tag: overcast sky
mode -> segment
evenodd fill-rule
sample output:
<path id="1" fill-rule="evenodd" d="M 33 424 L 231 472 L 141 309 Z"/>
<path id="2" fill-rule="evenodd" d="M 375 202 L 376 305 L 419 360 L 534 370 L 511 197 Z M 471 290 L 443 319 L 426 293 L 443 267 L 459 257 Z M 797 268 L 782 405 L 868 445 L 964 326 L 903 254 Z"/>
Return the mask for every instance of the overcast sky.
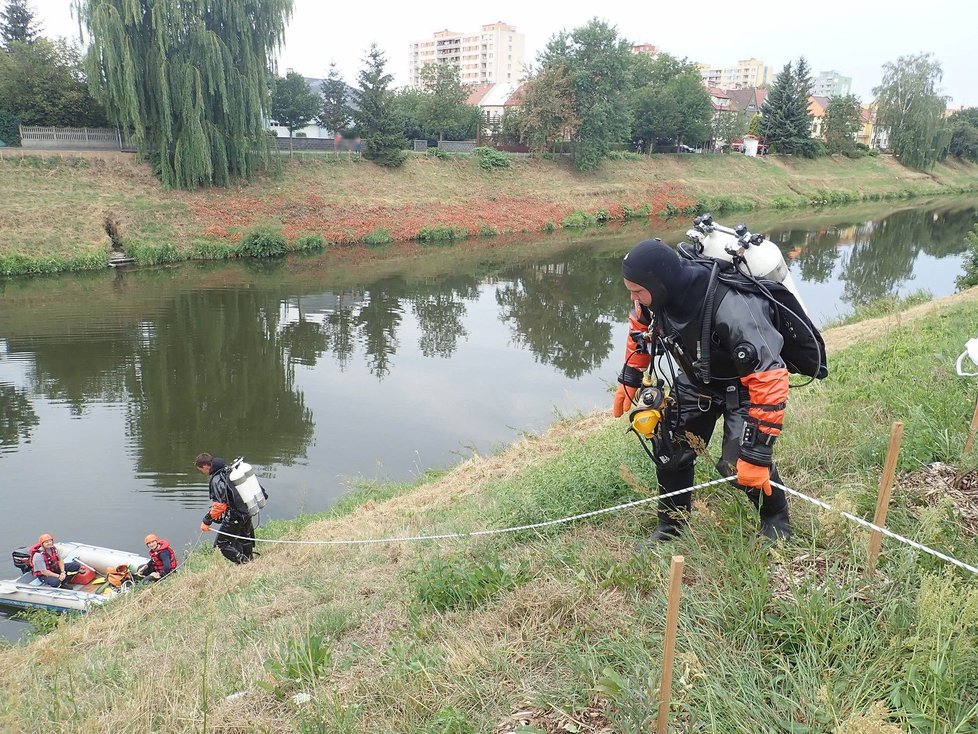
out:
<path id="1" fill-rule="evenodd" d="M 734 66 L 738 59 L 756 57 L 778 70 L 788 61 L 804 54 L 815 72 L 833 69 L 853 78 L 853 92 L 868 102 L 872 88 L 880 82 L 882 64 L 906 55 L 932 51 L 944 69 L 943 87 L 954 105 L 978 106 L 978 2 L 971 0 L 892 1 L 820 0 L 804 3 L 742 3 L 735 0 L 700 0 L 696 2 L 618 2 L 608 6 L 580 0 L 566 0 L 552 4 L 510 0 L 497 0 L 492 3 L 429 3 L 381 2 L 362 5 L 311 0 L 294 0 L 295 9 L 279 59 L 281 72 L 290 67 L 309 77 L 323 77 L 334 60 L 348 83 L 354 84 L 365 52 L 373 41 L 385 50 L 396 85 L 407 83 L 408 41 L 426 38 L 435 30 L 476 31 L 481 25 L 499 20 L 515 25 L 526 37 L 528 64 L 556 32 L 582 25 L 596 15 L 616 26 L 623 37 L 635 43 L 650 43 L 671 54 L 716 66 Z M 77 22 L 71 17 L 71 0 L 30 0 L 48 35 L 77 36 Z"/>

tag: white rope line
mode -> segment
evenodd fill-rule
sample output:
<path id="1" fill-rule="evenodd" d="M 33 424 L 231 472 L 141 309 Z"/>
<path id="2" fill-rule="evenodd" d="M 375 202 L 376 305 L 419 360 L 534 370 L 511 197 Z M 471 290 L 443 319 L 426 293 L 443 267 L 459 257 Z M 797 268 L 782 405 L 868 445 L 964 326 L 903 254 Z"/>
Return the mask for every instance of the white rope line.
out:
<path id="1" fill-rule="evenodd" d="M 311 545 L 359 545 L 453 539 L 497 535 L 558 525 L 622 510 L 684 494 L 707 487 L 735 480 L 736 476 L 732 475 L 668 493 L 645 498 L 614 506 L 562 518 L 506 528 L 438 534 L 354 540 L 350 539 L 332 540 L 293 540 L 254 538 L 236 535 L 219 530 L 212 530 L 219 535 L 254 542 L 278 544 Z M 853 522 L 884 535 L 978 576 L 978 568 L 850 513 L 837 509 L 825 502 L 772 480 L 771 484 L 791 495 L 829 511 L 834 512 Z"/>
<path id="2" fill-rule="evenodd" d="M 610 507 L 553 520 L 506 528 L 440 534 L 356 540 L 289 540 L 258 538 L 248 538 L 218 530 L 212 531 L 222 535 L 243 540 L 281 544 L 329 545 L 358 545 L 450 539 L 496 535 L 540 528 L 561 524 L 609 513 L 676 496 L 714 485 L 734 480 L 736 476 L 730 476 L 695 485 L 687 488 Z"/>
<path id="3" fill-rule="evenodd" d="M 876 530 L 882 534 L 965 570 L 978 576 L 978 568 L 961 561 L 885 528 L 874 524 L 848 512 L 836 509 L 824 501 L 811 497 L 772 480 L 771 484 L 780 488 L 787 493 L 818 506 L 829 511 L 837 513 L 849 520 L 872 530 Z"/>

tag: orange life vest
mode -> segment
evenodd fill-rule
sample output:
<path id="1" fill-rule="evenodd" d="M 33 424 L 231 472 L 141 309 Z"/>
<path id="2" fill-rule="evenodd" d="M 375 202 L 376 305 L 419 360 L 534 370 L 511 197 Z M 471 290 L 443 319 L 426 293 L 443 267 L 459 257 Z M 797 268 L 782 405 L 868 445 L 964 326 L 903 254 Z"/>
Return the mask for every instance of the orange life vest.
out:
<path id="1" fill-rule="evenodd" d="M 162 575 L 166 571 L 171 571 L 175 570 L 178 564 L 176 556 L 167 540 L 159 539 L 156 550 L 149 550 L 150 557 L 153 568 L 152 570 Z M 165 568 L 164 562 L 160 555 L 165 550 L 169 550 L 171 559 L 169 568 Z"/>
<path id="2" fill-rule="evenodd" d="M 30 548 L 28 552 L 29 563 L 34 577 L 40 577 L 44 575 L 33 567 L 33 557 L 38 551 L 42 552 L 45 564 L 47 570 L 56 574 L 60 575 L 61 571 L 59 557 L 56 549 L 53 545 L 49 551 L 43 547 L 43 543 L 37 543 Z"/>

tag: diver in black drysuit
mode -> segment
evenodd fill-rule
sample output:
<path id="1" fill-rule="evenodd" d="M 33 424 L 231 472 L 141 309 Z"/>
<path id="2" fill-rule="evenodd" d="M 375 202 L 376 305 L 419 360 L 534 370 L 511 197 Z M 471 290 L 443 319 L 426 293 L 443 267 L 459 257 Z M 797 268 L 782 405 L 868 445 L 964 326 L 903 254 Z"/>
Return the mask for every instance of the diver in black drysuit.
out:
<path id="1" fill-rule="evenodd" d="M 661 495 L 694 485 L 695 444 L 702 440 L 704 448 L 711 438 L 718 417 L 723 417 L 723 444 L 717 468 L 722 476 L 737 475 L 737 482 L 760 513 L 760 533 L 769 539 L 790 538 L 791 529 L 785 492 L 769 483 L 781 480 L 773 461 L 773 446 L 781 430 L 788 389 L 788 371 L 780 356 L 783 340 L 773 321 L 772 304 L 763 296 L 722 288 L 717 288 L 709 350 L 711 380 L 705 384 L 695 375 L 710 278 L 710 267 L 684 258 L 660 240 L 647 240 L 636 245 L 623 260 L 622 273 L 633 300 L 625 365 L 620 375 L 614 410 L 617 417 L 630 408 L 652 356 L 641 336 L 655 320 L 656 354 L 668 347 L 675 358 L 679 350 L 687 355 L 686 368 L 675 376 L 672 395 L 678 402 L 666 411 L 661 439 L 655 440 L 653 454 Z M 659 501 L 658 525 L 650 539 L 661 542 L 678 536 L 685 525 L 692 504 L 691 492 Z"/>

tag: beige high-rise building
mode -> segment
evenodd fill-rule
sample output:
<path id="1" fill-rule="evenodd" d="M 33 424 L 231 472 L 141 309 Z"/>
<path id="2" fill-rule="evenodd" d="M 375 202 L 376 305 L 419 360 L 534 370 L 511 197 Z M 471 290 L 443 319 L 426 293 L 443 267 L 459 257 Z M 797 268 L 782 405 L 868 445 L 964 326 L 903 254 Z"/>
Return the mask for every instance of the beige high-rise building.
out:
<path id="1" fill-rule="evenodd" d="M 716 68 L 703 63 L 698 65 L 705 86 L 724 89 L 745 89 L 765 85 L 770 85 L 773 81 L 774 75 L 773 70 L 758 59 L 752 58 L 745 60 L 739 60 L 736 67 Z"/>
<path id="2" fill-rule="evenodd" d="M 411 42 L 409 54 L 409 84 L 413 87 L 419 86 L 422 69 L 429 64 L 451 64 L 459 68 L 461 83 L 468 84 L 516 83 L 524 80 L 524 63 L 525 35 L 517 32 L 515 27 L 502 22 L 497 22 L 482 26 L 480 31 L 463 33 L 447 30 L 436 32 L 428 39 Z"/>

